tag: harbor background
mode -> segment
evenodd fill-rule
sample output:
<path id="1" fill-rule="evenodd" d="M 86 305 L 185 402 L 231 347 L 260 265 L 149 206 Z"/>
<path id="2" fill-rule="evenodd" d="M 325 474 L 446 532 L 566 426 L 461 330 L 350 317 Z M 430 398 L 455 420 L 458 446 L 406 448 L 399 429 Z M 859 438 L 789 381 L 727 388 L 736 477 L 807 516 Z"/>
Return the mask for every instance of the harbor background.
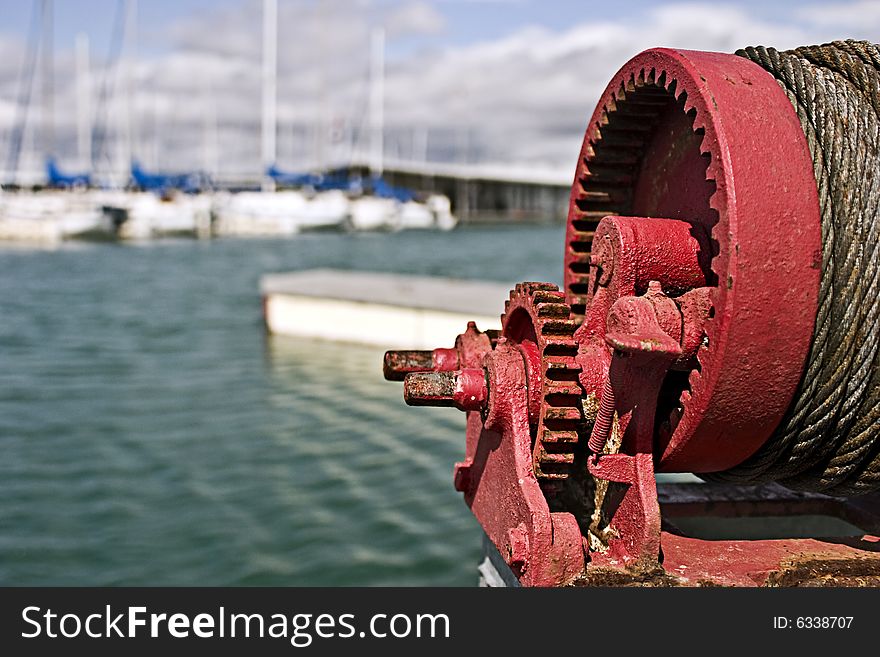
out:
<path id="1" fill-rule="evenodd" d="M 6 197 L 40 196 L 46 155 L 55 155 L 66 172 L 87 170 L 126 202 L 131 160 L 136 155 L 151 173 L 204 172 L 221 188 L 261 187 L 267 163 L 311 176 L 340 167 L 374 173 L 377 161 L 391 184 L 447 195 L 460 222 L 452 231 L 285 233 L 253 239 L 159 239 L 149 231 L 125 242 L 51 240 L 51 244 L 0 245 L 0 585 L 475 585 L 482 531 L 452 486 L 452 465 L 463 455 L 464 417 L 455 410 L 405 407 L 399 385 L 382 380 L 382 348 L 266 335 L 258 283 L 263 274 L 324 267 L 499 281 L 561 281 L 564 205 L 583 132 L 597 96 L 619 66 L 642 49 L 659 45 L 727 51 L 758 42 L 787 47 L 845 36 L 870 38 L 880 27 L 880 3 L 863 0 L 836 2 L 560 2 L 281 1 L 276 102 L 266 103 L 260 0 L 141 2 L 138 39 L 124 39 L 127 3 L 98 0 L 55 4 L 52 67 L 35 63 L 28 100 L 34 110 L 25 126 L 21 115 L 29 36 L 46 37 L 30 16 L 37 3 L 0 1 L 0 147 L 11 153 L 20 138 L 20 160 L 0 171 L 0 221 Z M 380 129 L 377 134 L 375 80 L 370 80 L 370 41 L 378 26 L 385 32 Z M 87 35 L 91 94 L 78 93 L 77 62 Z M 214 189 L 185 199 L 213 201 Z"/>

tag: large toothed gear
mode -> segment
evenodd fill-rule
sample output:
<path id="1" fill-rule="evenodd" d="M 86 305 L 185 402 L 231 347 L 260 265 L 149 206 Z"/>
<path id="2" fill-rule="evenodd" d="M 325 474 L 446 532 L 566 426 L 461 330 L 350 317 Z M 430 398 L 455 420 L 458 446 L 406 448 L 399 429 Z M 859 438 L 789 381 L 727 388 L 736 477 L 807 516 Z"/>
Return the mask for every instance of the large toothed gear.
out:
<path id="1" fill-rule="evenodd" d="M 502 318 L 502 335 L 506 341 L 517 344 L 526 359 L 530 391 L 529 416 L 534 438 L 533 455 L 534 472 L 547 494 L 554 492 L 556 483 L 571 476 L 582 420 L 581 402 L 582 390 L 578 383 L 577 344 L 573 336 L 577 327 L 563 293 L 553 283 L 518 283 L 505 304 L 505 312 Z"/>
<path id="2" fill-rule="evenodd" d="M 819 252 L 818 207 L 809 154 L 797 116 L 777 83 L 753 63 L 734 56 L 659 48 L 640 54 L 624 66 L 607 87 L 587 128 L 571 194 L 565 253 L 565 287 L 574 318 L 581 323 L 592 305 L 590 258 L 598 223 L 607 215 L 685 220 L 700 228 L 708 243 L 700 258 L 712 311 L 705 325 L 704 347 L 697 353 L 698 367 L 670 377 L 664 386 L 658 423 L 665 426 L 658 448 L 658 467 L 665 471 L 725 470 L 757 450 L 786 409 L 800 376 L 800 369 L 783 367 L 781 363 L 802 363 L 810 340 L 816 296 L 817 256 Z M 779 343 L 776 333 L 735 319 L 755 315 L 773 306 L 787 319 L 786 332 L 797 330 L 797 339 Z M 757 411 L 762 417 L 743 418 L 736 395 L 743 381 L 773 392 Z M 784 276 L 774 276 L 765 265 L 769 256 Z M 771 367 L 755 368 L 753 362 L 773 355 Z M 674 297 L 680 290 L 667 290 Z"/>
<path id="3" fill-rule="evenodd" d="M 721 160 L 717 141 L 706 137 L 705 117 L 698 112 L 701 99 L 689 80 L 677 74 L 674 66 L 665 67 L 662 59 L 653 67 L 637 66 L 624 74 L 616 88 L 609 86 L 604 102 L 588 128 L 572 193 L 565 256 L 567 301 L 571 304 L 574 320 L 582 322 L 590 300 L 589 282 L 590 258 L 599 222 L 607 215 L 654 216 L 686 219 L 702 227 L 709 236 L 719 220 L 718 207 L 713 198 L 716 192 L 716 172 Z M 675 430 L 693 393 L 693 386 L 701 387 L 700 372 L 696 367 L 690 374 L 670 381 L 664 394 L 661 425 L 667 437 Z M 718 255 L 718 238 L 710 240 L 709 252 L 703 258 L 705 279 L 710 285 L 716 284 L 720 277 L 710 261 Z M 657 180 L 676 180 L 681 189 L 657 188 Z M 713 335 L 705 335 L 705 344 L 714 343 Z M 715 327 L 709 324 L 706 329 L 711 333 Z"/>

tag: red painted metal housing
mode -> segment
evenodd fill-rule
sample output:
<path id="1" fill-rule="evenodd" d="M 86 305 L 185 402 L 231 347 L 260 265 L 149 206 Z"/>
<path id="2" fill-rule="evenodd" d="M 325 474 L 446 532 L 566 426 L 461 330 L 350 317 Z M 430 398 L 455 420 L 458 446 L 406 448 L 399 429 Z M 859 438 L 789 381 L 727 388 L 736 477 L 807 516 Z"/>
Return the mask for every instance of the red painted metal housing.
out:
<path id="1" fill-rule="evenodd" d="M 573 185 L 567 239 L 565 277 L 569 303 L 582 307 L 590 298 L 583 256 L 592 246 L 591 230 L 608 214 L 682 219 L 702 225 L 711 239 L 710 269 L 712 317 L 707 326 L 708 346 L 699 353 L 700 369 L 693 372 L 680 392 L 681 410 L 669 408 L 672 431 L 655 449 L 658 471 L 711 472 L 738 464 L 759 448 L 783 417 L 801 376 L 815 321 L 821 256 L 819 207 L 811 157 L 794 108 L 773 77 L 752 62 L 733 55 L 657 48 L 636 56 L 622 68 L 607 87 L 588 126 Z M 587 377 L 588 388 L 596 384 Z"/>
<path id="2" fill-rule="evenodd" d="M 472 322 L 453 348 L 425 352 L 388 352 L 385 363 L 386 378 L 404 381 L 407 403 L 455 406 L 468 412 L 465 457 L 455 468 L 455 485 L 520 583 L 535 586 L 581 584 L 770 585 L 801 582 L 880 583 L 878 539 L 725 541 L 700 540 L 676 531 L 669 518 L 736 508 L 748 515 L 758 508 L 810 513 L 781 494 L 702 486 L 680 498 L 658 496 L 654 472 L 710 472 L 732 467 L 753 454 L 773 432 L 789 406 L 803 372 L 816 317 L 821 257 L 820 214 L 812 161 L 796 112 L 774 78 L 750 61 L 733 55 L 657 48 L 634 57 L 612 79 L 588 125 L 572 189 L 565 252 L 565 295 L 548 283 L 518 284 L 506 306 L 501 335 L 482 334 Z M 880 497 L 867 515 L 852 505 L 841 505 L 867 533 L 880 530 Z"/>

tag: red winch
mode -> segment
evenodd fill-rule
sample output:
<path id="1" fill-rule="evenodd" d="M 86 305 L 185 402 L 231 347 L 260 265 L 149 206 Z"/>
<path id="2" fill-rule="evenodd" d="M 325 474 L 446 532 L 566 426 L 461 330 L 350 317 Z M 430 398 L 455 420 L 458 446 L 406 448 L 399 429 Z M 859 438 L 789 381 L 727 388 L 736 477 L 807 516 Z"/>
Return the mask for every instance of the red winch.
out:
<path id="1" fill-rule="evenodd" d="M 572 187 L 565 244 L 564 291 L 549 283 L 517 284 L 504 308 L 501 333 L 479 331 L 472 322 L 451 349 L 386 353 L 385 378 L 404 381 L 404 397 L 410 405 L 454 406 L 467 413 L 466 455 L 455 467 L 454 482 L 500 554 L 523 585 L 554 586 L 573 584 L 734 585 L 880 583 L 880 539 L 867 536 L 841 539 L 699 540 L 675 528 L 677 515 L 835 514 L 871 533 L 880 534 L 880 501 L 871 491 L 880 488 L 880 421 L 876 407 L 878 361 L 874 323 L 878 299 L 868 286 L 839 312 L 833 308 L 856 282 L 833 283 L 845 266 L 874 285 L 877 208 L 868 199 L 874 176 L 838 170 L 833 149 L 840 142 L 872 172 L 879 152 L 861 133 L 849 141 L 829 134 L 832 121 L 853 130 L 858 120 L 830 101 L 821 117 L 810 77 L 791 73 L 787 58 L 797 58 L 831 98 L 842 98 L 832 78 L 878 73 L 855 41 L 783 53 L 760 48 L 728 54 L 654 48 L 635 57 L 611 80 L 589 122 Z M 709 483 L 656 488 L 655 473 L 697 473 Z M 857 229 L 850 228 L 838 207 L 862 204 Z M 862 259 L 843 261 L 855 244 Z M 828 342 L 849 331 L 851 341 Z M 844 316 L 856 304 L 859 316 Z M 800 100 L 814 99 L 811 111 Z"/>

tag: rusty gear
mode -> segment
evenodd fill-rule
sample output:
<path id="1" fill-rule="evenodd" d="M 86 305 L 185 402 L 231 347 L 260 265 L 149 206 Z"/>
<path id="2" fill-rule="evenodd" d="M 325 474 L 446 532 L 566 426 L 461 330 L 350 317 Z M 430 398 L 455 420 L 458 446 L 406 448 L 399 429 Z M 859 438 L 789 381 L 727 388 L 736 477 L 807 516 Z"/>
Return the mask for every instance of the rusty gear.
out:
<path id="1" fill-rule="evenodd" d="M 533 466 L 535 474 L 547 494 L 556 491 L 555 483 L 570 476 L 582 421 L 581 398 L 583 393 L 578 381 L 580 366 L 576 363 L 577 345 L 573 335 L 578 325 L 571 316 L 571 308 L 565 301 L 565 295 L 553 284 L 528 282 L 519 284 L 511 292 L 502 317 L 502 337 L 509 343 L 515 343 L 523 353 L 528 372 L 529 398 L 529 416 L 533 439 Z"/>
<path id="2" fill-rule="evenodd" d="M 719 159 L 713 156 L 713 146 L 705 136 L 705 121 L 688 98 L 686 87 L 672 73 L 659 67 L 633 72 L 614 89 L 598 120 L 595 136 L 585 148 L 584 166 L 578 168 L 571 200 L 565 262 L 567 300 L 571 305 L 573 318 L 581 324 L 589 302 L 589 270 L 598 266 L 605 283 L 614 263 L 597 263 L 593 243 L 599 222 L 607 215 L 633 215 L 637 194 L 638 170 L 660 124 L 668 123 L 670 114 L 680 116 L 680 134 L 693 133 L 687 144 L 699 153 L 705 170 L 697 175 L 691 196 L 700 197 L 700 204 L 688 209 L 686 216 L 702 220 L 703 229 L 711 236 L 700 263 L 708 284 L 717 285 L 718 275 L 710 261 L 719 255 L 719 245 L 725 242 L 724 237 L 715 234 L 712 212 Z M 695 390 L 701 391 L 701 368 L 707 364 L 701 361 L 697 367 L 689 368 L 686 374 L 669 381 L 659 410 L 661 430 L 668 436 L 675 430 Z M 677 216 L 682 208 L 670 206 L 663 209 L 651 208 L 653 216 Z M 713 323 L 706 323 L 705 341 L 713 343 L 718 339 Z M 699 361 L 704 354 L 698 351 L 694 358 Z"/>
<path id="3" fill-rule="evenodd" d="M 676 84 L 671 79 L 647 80 L 633 76 L 631 80 L 616 91 L 614 105 L 604 107 L 598 139 L 586 150 L 590 168 L 580 167 L 574 185 L 565 253 L 565 266 L 567 301 L 571 305 L 573 318 L 580 324 L 583 320 L 588 297 L 588 285 L 592 244 L 598 224 L 607 215 L 631 215 L 632 196 L 642 155 L 656 126 L 673 101 Z"/>

